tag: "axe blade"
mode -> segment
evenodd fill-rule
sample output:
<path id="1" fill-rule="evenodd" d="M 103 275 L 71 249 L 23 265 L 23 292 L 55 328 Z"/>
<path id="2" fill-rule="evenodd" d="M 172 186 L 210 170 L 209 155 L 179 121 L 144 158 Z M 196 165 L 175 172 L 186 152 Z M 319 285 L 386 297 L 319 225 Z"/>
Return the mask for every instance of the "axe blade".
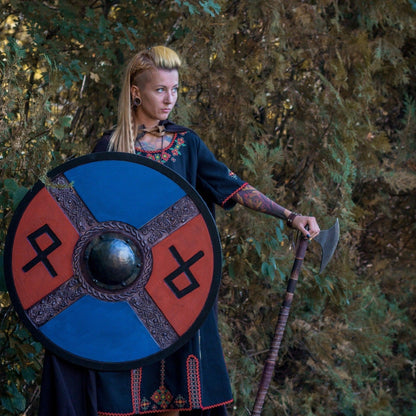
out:
<path id="1" fill-rule="evenodd" d="M 319 273 L 323 271 L 331 259 L 334 253 L 337 246 L 339 240 L 340 230 L 338 218 L 337 218 L 333 226 L 327 230 L 322 230 L 317 237 L 314 238 L 314 241 L 318 242 L 321 247 L 322 251 L 321 258 L 321 263 Z"/>

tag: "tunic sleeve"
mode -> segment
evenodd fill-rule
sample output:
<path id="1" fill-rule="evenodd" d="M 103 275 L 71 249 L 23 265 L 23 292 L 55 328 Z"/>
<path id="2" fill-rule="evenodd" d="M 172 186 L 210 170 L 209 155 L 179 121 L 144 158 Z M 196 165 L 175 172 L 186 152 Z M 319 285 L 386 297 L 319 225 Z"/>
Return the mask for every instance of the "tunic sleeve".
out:
<path id="1" fill-rule="evenodd" d="M 102 137 L 95 145 L 92 152 L 94 153 L 97 152 L 104 152 L 108 151 L 109 143 L 111 138 L 112 132 L 113 131 L 106 131 L 103 135 Z"/>
<path id="2" fill-rule="evenodd" d="M 198 162 L 197 187 L 203 195 L 207 195 L 217 204 L 221 206 L 225 209 L 231 209 L 236 203 L 232 198 L 235 194 L 245 187 L 248 184 L 240 178 L 224 164 L 217 160 L 201 139 L 199 139 L 198 148 Z"/>

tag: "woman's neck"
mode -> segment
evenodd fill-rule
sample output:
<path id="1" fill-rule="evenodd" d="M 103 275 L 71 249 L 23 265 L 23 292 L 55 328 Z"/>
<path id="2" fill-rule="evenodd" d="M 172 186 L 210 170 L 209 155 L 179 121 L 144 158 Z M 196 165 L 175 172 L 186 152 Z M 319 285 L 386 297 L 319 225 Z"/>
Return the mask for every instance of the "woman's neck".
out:
<path id="1" fill-rule="evenodd" d="M 133 120 L 134 126 L 136 130 L 143 126 L 147 129 L 151 129 L 159 124 L 161 120 L 158 120 L 147 117 L 143 114 L 139 114 L 135 113 L 134 115 L 133 113 Z"/>

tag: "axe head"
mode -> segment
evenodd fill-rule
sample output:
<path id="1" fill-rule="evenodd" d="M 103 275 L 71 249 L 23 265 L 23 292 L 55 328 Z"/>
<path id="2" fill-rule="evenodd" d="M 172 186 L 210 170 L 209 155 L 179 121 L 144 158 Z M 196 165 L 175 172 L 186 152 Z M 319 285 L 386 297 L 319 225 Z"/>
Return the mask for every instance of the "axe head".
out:
<path id="1" fill-rule="evenodd" d="M 331 259 L 334 253 L 337 246 L 339 239 L 340 231 L 339 222 L 337 218 L 336 221 L 332 227 L 327 230 L 322 230 L 317 237 L 314 238 L 314 241 L 318 242 L 321 247 L 322 251 L 321 258 L 321 263 L 319 273 L 323 271 Z"/>

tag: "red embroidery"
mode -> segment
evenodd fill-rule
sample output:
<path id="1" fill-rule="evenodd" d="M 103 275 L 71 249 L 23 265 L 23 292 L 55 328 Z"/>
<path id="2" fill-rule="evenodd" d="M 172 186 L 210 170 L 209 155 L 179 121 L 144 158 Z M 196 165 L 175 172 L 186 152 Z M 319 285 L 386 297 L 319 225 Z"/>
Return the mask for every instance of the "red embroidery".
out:
<path id="1" fill-rule="evenodd" d="M 175 134 L 172 139 L 171 143 L 166 147 L 162 149 L 155 150 L 149 151 L 151 150 L 144 150 L 139 147 L 135 147 L 136 154 L 140 154 L 152 160 L 159 162 L 163 164 L 169 160 L 176 161 L 176 156 L 181 155 L 180 148 L 186 146 L 184 138 L 179 136 Z"/>
<path id="2" fill-rule="evenodd" d="M 165 362 L 163 359 L 161 362 L 161 384 L 159 388 L 152 394 L 151 398 L 158 408 L 167 409 L 171 402 L 172 402 L 173 396 L 169 390 L 165 387 Z"/>
<path id="3" fill-rule="evenodd" d="M 245 187 L 249 184 L 246 182 L 239 188 L 226 198 L 221 204 L 222 207 L 224 207 L 227 202 L 235 195 L 239 192 Z"/>
<path id="4" fill-rule="evenodd" d="M 148 410 L 151 404 L 151 402 L 144 397 L 142 401 L 141 402 L 141 408 L 144 410 Z"/>
<path id="5" fill-rule="evenodd" d="M 202 404 L 201 395 L 201 388 L 199 370 L 199 362 L 197 357 L 193 355 L 190 355 L 187 360 L 187 375 L 188 379 L 189 399 L 192 408 L 201 408 Z"/>
<path id="6" fill-rule="evenodd" d="M 173 397 L 169 390 L 164 386 L 160 386 L 160 388 L 154 392 L 151 398 L 158 406 L 164 409 L 166 409 L 172 401 Z"/>
<path id="7" fill-rule="evenodd" d="M 180 395 L 179 394 L 175 400 L 175 403 L 178 408 L 184 408 L 186 406 L 187 402 L 185 398 L 182 396 Z"/>

